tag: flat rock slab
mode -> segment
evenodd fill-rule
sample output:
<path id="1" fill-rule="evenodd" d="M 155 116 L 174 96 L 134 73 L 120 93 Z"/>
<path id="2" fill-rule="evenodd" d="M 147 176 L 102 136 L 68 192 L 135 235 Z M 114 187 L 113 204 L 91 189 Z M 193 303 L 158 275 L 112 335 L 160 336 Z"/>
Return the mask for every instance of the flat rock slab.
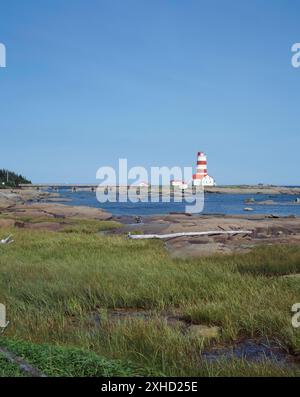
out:
<path id="1" fill-rule="evenodd" d="M 188 327 L 188 335 L 194 338 L 217 338 L 220 336 L 221 328 L 216 326 L 196 325 L 190 325 L 189 329 Z"/>
<path id="2" fill-rule="evenodd" d="M 12 219 L 0 219 L 0 228 L 7 228 L 14 227 L 15 225 L 15 221 Z"/>
<path id="3" fill-rule="evenodd" d="M 25 204 L 20 206 L 16 206 L 9 211 L 10 214 L 14 214 L 15 216 L 32 217 L 43 217 L 58 218 L 62 219 L 66 218 L 89 219 L 103 220 L 107 220 L 111 219 L 111 214 L 99 208 L 96 208 L 84 206 L 71 206 L 62 204 L 42 203 L 36 203 L 32 204 Z"/>
<path id="4" fill-rule="evenodd" d="M 24 226 L 25 229 L 36 230 L 59 231 L 63 230 L 66 226 L 66 225 L 58 223 L 59 222 L 40 222 L 38 223 L 26 223 Z"/>
<path id="5" fill-rule="evenodd" d="M 249 251 L 254 247 L 262 244 L 299 244 L 300 236 L 300 217 L 281 217 L 249 215 L 198 215 L 188 216 L 185 214 L 167 214 L 169 215 L 144 216 L 142 219 L 143 223 L 130 226 L 126 225 L 118 230 L 118 233 L 125 233 L 133 230 L 142 234 L 167 234 L 189 232 L 205 232 L 213 230 L 228 231 L 232 231 L 247 230 L 252 231 L 251 235 L 216 236 L 204 237 L 182 237 L 165 240 L 165 244 L 169 252 L 172 257 L 188 257 L 207 256 L 215 254 L 245 253 Z M 118 220 L 122 223 L 122 218 Z"/>
<path id="6" fill-rule="evenodd" d="M 204 238 L 204 242 L 199 242 L 199 238 L 195 238 L 195 241 L 192 237 L 190 238 L 179 238 L 170 240 L 166 242 L 166 247 L 171 257 L 194 257 L 207 256 L 218 253 L 231 253 L 231 250 L 221 243 L 216 242 L 212 241 L 214 240 L 208 241 Z"/>
<path id="7" fill-rule="evenodd" d="M 5 189 L 0 191 L 0 208 L 3 209 L 7 208 L 11 206 L 16 205 L 20 203 L 24 203 L 28 201 L 34 201 L 43 199 L 47 197 L 51 196 L 51 194 L 47 192 L 41 192 L 37 190 L 30 189 L 26 190 L 16 189 Z"/>

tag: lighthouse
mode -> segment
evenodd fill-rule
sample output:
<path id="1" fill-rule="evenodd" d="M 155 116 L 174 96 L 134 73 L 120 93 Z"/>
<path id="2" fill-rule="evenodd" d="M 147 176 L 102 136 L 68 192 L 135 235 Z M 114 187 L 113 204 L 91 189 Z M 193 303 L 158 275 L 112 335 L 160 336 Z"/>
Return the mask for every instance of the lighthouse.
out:
<path id="1" fill-rule="evenodd" d="M 196 186 L 215 186 L 215 183 L 214 178 L 210 177 L 207 172 L 207 157 L 204 152 L 198 152 L 197 157 L 196 175 L 195 173 L 193 176 L 193 185 Z"/>

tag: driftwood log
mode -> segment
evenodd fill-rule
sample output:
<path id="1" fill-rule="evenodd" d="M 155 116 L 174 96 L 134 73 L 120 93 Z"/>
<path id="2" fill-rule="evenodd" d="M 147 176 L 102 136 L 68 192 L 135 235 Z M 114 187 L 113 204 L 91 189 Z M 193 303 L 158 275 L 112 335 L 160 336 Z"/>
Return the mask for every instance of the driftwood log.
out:
<path id="1" fill-rule="evenodd" d="M 165 234 L 160 234 L 162 235 L 156 234 L 141 235 L 131 234 L 129 232 L 128 237 L 131 239 L 167 239 L 181 237 L 205 236 L 222 235 L 235 235 L 240 234 L 247 235 L 252 234 L 252 231 L 246 230 L 237 230 L 225 231 L 215 230 L 217 231 L 197 232 L 184 232 Z"/>

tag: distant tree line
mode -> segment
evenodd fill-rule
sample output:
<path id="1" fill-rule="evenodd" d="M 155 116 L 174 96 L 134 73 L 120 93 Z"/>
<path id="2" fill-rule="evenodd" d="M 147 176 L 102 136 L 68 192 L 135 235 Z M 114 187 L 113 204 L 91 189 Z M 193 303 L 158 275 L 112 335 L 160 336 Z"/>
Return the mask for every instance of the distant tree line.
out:
<path id="1" fill-rule="evenodd" d="M 11 187 L 16 187 L 20 184 L 22 184 L 31 183 L 31 181 L 27 179 L 23 176 L 14 172 L 4 169 L 0 169 L 0 188 Z"/>

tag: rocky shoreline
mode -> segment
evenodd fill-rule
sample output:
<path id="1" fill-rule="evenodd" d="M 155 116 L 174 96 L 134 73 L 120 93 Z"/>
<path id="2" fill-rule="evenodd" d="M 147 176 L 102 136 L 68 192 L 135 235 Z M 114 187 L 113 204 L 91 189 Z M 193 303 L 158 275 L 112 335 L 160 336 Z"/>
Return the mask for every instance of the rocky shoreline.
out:
<path id="1" fill-rule="evenodd" d="M 52 195 L 49 193 L 31 189 L 2 189 L 0 192 L 0 209 L 4 209 L 17 204 L 23 204 L 29 202 L 35 201 L 39 201 L 50 197 Z"/>
<path id="2" fill-rule="evenodd" d="M 139 217 L 129 216 L 113 216 L 109 213 L 99 208 L 66 205 L 56 202 L 42 202 L 49 199 L 60 200 L 57 193 L 40 192 L 35 190 L 0 191 L 0 228 L 18 227 L 43 230 L 60 231 L 64 229 L 67 221 L 71 220 L 114 221 L 122 226 L 108 231 L 112 235 L 125 235 L 129 233 L 140 234 L 167 234 L 187 232 L 227 231 L 251 230 L 251 235 L 219 235 L 195 237 L 183 237 L 171 238 L 165 241 L 165 245 L 171 256 L 180 257 L 195 257 L 216 254 L 228 254 L 238 252 L 247 252 L 256 246 L 262 245 L 285 244 L 300 244 L 300 218 L 295 216 L 283 217 L 268 215 L 193 215 L 174 213 L 166 215 L 160 215 Z"/>
<path id="3" fill-rule="evenodd" d="M 205 190 L 208 193 L 232 194 L 250 194 L 257 195 L 255 194 L 274 195 L 284 194 L 287 195 L 300 195 L 300 187 L 285 187 L 266 185 L 250 186 L 246 185 L 244 186 L 226 186 L 206 187 Z"/>
<path id="4" fill-rule="evenodd" d="M 115 219 L 123 224 L 123 227 L 114 232 L 120 234 L 128 233 L 141 234 L 168 234 L 186 232 L 231 231 L 249 230 L 252 234 L 221 235 L 194 237 L 187 236 L 183 237 L 171 238 L 165 241 L 165 245 L 172 257 L 191 257 L 208 256 L 214 254 L 229 254 L 239 252 L 248 252 L 256 246 L 264 245 L 283 244 L 299 244 L 300 240 L 300 218 L 292 216 L 286 217 L 280 217 L 269 215 L 219 215 L 197 215 L 189 216 L 185 214 L 171 214 L 163 216 L 151 216 L 140 219 L 140 223 L 134 223 L 134 220 L 127 217 L 116 217 Z"/>

